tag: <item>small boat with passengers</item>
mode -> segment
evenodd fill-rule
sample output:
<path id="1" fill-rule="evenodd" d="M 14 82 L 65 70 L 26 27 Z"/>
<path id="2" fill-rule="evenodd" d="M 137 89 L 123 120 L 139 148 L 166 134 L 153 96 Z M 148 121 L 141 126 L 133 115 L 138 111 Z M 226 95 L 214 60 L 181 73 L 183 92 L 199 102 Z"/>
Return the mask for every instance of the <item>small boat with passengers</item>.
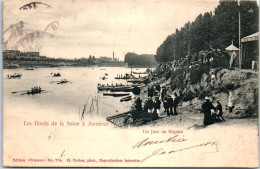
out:
<path id="1" fill-rule="evenodd" d="M 12 75 L 7 74 L 9 75 L 7 75 L 7 79 L 21 78 L 22 74 L 20 73 L 15 73 Z"/>

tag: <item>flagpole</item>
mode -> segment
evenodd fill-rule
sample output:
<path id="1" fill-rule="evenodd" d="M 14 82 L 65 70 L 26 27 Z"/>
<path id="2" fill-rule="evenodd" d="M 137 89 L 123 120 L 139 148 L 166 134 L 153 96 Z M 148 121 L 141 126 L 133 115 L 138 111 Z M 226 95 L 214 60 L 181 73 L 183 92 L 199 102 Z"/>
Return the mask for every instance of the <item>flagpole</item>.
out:
<path id="1" fill-rule="evenodd" d="M 239 68 L 241 69 L 242 60 L 241 55 L 241 24 L 240 11 L 239 12 Z"/>
<path id="2" fill-rule="evenodd" d="M 239 68 L 241 69 L 242 62 L 241 49 L 241 13 L 240 8 L 241 10 L 240 5 L 240 0 L 238 0 L 239 12 Z"/>

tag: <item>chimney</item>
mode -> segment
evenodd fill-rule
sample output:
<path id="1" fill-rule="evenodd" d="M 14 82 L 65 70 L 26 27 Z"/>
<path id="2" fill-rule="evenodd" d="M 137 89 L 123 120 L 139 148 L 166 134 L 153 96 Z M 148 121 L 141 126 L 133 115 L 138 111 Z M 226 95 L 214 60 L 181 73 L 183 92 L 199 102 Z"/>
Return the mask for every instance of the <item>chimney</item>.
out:
<path id="1" fill-rule="evenodd" d="M 113 52 L 113 62 L 114 60 L 114 50 Z"/>

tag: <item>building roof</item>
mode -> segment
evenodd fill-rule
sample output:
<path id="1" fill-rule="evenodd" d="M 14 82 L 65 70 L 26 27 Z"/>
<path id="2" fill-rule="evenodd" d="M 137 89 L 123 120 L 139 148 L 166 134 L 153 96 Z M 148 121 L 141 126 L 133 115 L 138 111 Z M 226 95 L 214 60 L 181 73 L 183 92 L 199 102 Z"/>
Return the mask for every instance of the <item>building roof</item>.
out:
<path id="1" fill-rule="evenodd" d="M 239 51 L 239 49 L 232 44 L 226 48 L 224 48 L 228 51 Z"/>
<path id="2" fill-rule="evenodd" d="M 259 32 L 255 32 L 257 33 L 252 34 L 241 39 L 241 42 L 245 42 L 254 41 L 258 41 L 259 39 Z"/>

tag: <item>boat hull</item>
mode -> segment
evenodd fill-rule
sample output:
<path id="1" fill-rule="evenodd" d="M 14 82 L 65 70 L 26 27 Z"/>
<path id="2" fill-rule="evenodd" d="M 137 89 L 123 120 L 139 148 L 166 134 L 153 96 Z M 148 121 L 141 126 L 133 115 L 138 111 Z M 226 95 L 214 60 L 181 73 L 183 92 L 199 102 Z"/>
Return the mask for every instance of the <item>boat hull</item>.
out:
<path id="1" fill-rule="evenodd" d="M 108 93 L 103 93 L 103 96 L 108 96 L 119 97 L 131 95 L 128 93 L 118 93 L 114 92 L 110 92 Z"/>

